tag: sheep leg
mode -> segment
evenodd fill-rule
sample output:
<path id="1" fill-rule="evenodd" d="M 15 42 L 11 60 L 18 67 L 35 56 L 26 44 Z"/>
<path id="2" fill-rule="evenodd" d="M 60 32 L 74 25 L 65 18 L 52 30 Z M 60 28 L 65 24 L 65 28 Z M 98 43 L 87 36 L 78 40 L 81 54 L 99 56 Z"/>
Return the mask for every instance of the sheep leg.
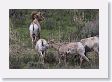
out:
<path id="1" fill-rule="evenodd" d="M 33 41 L 34 43 L 32 34 L 30 34 L 30 35 L 32 42 L 32 49 L 34 46 Z"/>
<path id="2" fill-rule="evenodd" d="M 45 58 L 46 56 L 47 51 L 45 49 L 44 56 Z"/>
<path id="3" fill-rule="evenodd" d="M 44 58 L 45 60 L 46 55 L 46 51 L 44 51 L 44 53 L 43 60 L 45 64 Z"/>
<path id="4" fill-rule="evenodd" d="M 97 53 L 98 56 L 99 52 L 99 51 L 97 47 L 95 47 L 92 49 L 96 52 L 94 53 Z"/>
<path id="5" fill-rule="evenodd" d="M 82 64 L 83 59 L 82 56 L 80 56 L 80 67 Z"/>
<path id="6" fill-rule="evenodd" d="M 36 41 L 38 41 L 40 38 L 40 32 L 39 32 L 36 37 Z"/>
<path id="7" fill-rule="evenodd" d="M 40 55 L 41 57 L 41 61 L 44 65 L 44 57 L 42 53 L 42 51 Z"/>
<path id="8" fill-rule="evenodd" d="M 36 45 L 37 37 L 35 37 L 34 41 L 34 45 Z"/>
<path id="9" fill-rule="evenodd" d="M 82 53 L 80 53 L 80 56 L 84 59 L 89 62 L 89 59 Z"/>
<path id="10" fill-rule="evenodd" d="M 34 42 L 32 38 L 32 48 L 34 48 Z"/>
<path id="11" fill-rule="evenodd" d="M 62 63 L 61 62 L 61 59 L 59 51 L 58 52 L 58 64 Z"/>
<path id="12" fill-rule="evenodd" d="M 58 62 L 59 60 L 58 64 L 62 63 L 61 62 L 61 58 L 62 57 L 58 56 Z"/>
<path id="13" fill-rule="evenodd" d="M 66 55 L 64 55 L 64 63 L 66 66 Z"/>
<path id="14" fill-rule="evenodd" d="M 61 63 L 61 59 L 59 57 L 59 65 Z"/>

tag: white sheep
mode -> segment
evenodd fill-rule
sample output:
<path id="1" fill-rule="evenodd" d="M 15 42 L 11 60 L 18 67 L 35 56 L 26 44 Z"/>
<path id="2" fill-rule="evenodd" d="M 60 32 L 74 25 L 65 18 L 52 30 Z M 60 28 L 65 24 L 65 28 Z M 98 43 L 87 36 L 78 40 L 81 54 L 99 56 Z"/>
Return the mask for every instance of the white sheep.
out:
<path id="1" fill-rule="evenodd" d="M 30 25 L 29 29 L 30 33 L 30 36 L 32 40 L 32 47 L 35 45 L 37 40 L 40 39 L 40 34 L 41 28 L 40 23 L 43 19 L 44 21 L 44 18 L 40 12 L 32 12 L 32 20 L 33 20 L 31 24 Z"/>
<path id="2" fill-rule="evenodd" d="M 46 40 L 44 39 L 39 39 L 36 43 L 35 49 L 37 53 L 38 54 L 39 54 L 42 60 L 42 63 L 44 63 L 44 58 L 46 54 L 46 52 L 49 46 Z"/>
<path id="3" fill-rule="evenodd" d="M 93 50 L 98 54 L 99 54 L 99 37 L 95 36 L 94 37 L 90 37 L 85 39 L 81 39 L 81 42 L 85 48 L 85 54 L 90 51 Z"/>
<path id="4" fill-rule="evenodd" d="M 40 39 L 40 25 L 34 24 L 36 23 L 31 23 L 30 28 L 29 26 L 30 36 L 32 40 L 32 47 L 33 47 L 38 39 Z"/>

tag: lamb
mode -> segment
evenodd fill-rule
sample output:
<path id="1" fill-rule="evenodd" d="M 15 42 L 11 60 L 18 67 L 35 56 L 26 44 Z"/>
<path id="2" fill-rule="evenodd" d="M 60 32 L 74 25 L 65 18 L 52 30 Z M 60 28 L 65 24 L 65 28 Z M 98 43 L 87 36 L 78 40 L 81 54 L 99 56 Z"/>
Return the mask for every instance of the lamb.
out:
<path id="1" fill-rule="evenodd" d="M 68 54 L 78 54 L 80 56 L 80 65 L 82 64 L 82 61 L 84 59 L 89 62 L 89 59 L 85 56 L 84 52 L 85 53 L 85 49 L 81 42 L 71 42 L 71 43 L 66 43 L 66 44 L 58 44 L 54 42 L 52 40 L 49 45 L 57 50 L 59 54 L 59 63 L 60 63 L 60 59 L 61 59 L 61 57 L 64 57 L 64 61 L 66 63 L 66 55 L 68 55 Z M 82 59 L 82 58 L 84 58 Z"/>
<path id="2" fill-rule="evenodd" d="M 92 50 L 96 52 L 98 56 L 99 52 L 99 37 L 95 36 L 94 37 L 90 37 L 85 39 L 81 39 L 81 42 L 85 48 L 85 55 L 88 51 L 89 52 Z"/>
<path id="3" fill-rule="evenodd" d="M 54 48 L 58 53 L 59 64 L 60 62 L 61 64 L 61 59 L 63 56 L 65 64 L 66 62 L 66 57 L 65 59 L 66 55 L 65 57 L 66 53 L 66 47 L 63 47 L 62 51 L 61 49 L 60 51 L 61 48 L 60 47 L 65 45 L 62 43 L 55 43 L 54 40 L 55 39 L 51 40 L 48 42 L 49 46 L 49 48 Z"/>
<path id="4" fill-rule="evenodd" d="M 44 59 L 46 54 L 46 52 L 49 46 L 46 40 L 44 39 L 39 39 L 36 43 L 35 49 L 37 53 L 38 54 L 39 54 L 42 60 L 42 63 L 44 63 Z"/>
<path id="5" fill-rule="evenodd" d="M 33 20 L 31 24 L 30 25 L 29 30 L 30 32 L 30 36 L 32 40 L 32 47 L 35 45 L 37 40 L 40 39 L 40 30 L 41 32 L 40 20 L 41 22 L 44 18 L 40 12 L 32 12 L 32 20 Z"/>

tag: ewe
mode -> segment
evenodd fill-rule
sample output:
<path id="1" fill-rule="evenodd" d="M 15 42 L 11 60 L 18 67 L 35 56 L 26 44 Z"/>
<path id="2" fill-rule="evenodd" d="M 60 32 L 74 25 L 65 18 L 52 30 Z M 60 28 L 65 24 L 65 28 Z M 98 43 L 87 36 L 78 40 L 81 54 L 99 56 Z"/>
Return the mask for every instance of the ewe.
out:
<path id="1" fill-rule="evenodd" d="M 36 43 L 35 49 L 37 53 L 38 54 L 39 54 L 42 60 L 42 63 L 44 63 L 44 58 L 46 54 L 46 52 L 49 46 L 46 40 L 44 39 L 39 39 Z"/>

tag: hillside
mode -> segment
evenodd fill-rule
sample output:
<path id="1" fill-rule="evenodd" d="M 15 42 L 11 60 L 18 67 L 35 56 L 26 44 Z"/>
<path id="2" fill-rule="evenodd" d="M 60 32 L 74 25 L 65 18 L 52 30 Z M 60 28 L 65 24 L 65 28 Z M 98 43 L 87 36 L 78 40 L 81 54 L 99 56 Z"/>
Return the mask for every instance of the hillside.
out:
<path id="1" fill-rule="evenodd" d="M 88 53 L 88 56 L 91 60 L 91 64 L 89 64 L 86 62 L 85 61 L 81 67 L 79 67 L 78 57 L 72 56 L 67 58 L 67 65 L 64 65 L 63 63 L 59 65 L 58 63 L 57 52 L 53 49 L 49 49 L 48 52 L 47 56 L 45 59 L 45 65 L 41 64 L 41 62 L 39 62 L 39 58 L 37 54 L 36 53 L 35 49 L 32 49 L 31 44 L 31 40 L 29 34 L 29 26 L 31 22 L 31 12 L 35 10 L 33 8 L 32 10 L 26 9 L 10 9 L 9 12 L 9 22 L 10 26 L 9 31 L 9 65 L 11 69 L 39 69 L 37 68 L 43 69 L 41 68 L 48 69 L 58 69 L 63 68 L 68 69 L 72 68 L 73 69 L 86 68 L 95 69 L 99 67 L 99 59 L 97 55 L 93 52 Z M 63 42 L 80 41 L 80 39 L 85 38 L 92 36 L 99 35 L 99 11 L 97 10 L 92 9 L 90 10 L 88 9 L 76 10 L 68 9 L 70 10 L 54 9 L 56 10 L 50 9 L 38 9 L 35 11 L 39 11 L 42 12 L 45 19 L 41 24 L 42 29 L 41 34 L 41 38 L 43 38 L 47 40 L 54 39 L 58 42 Z"/>

